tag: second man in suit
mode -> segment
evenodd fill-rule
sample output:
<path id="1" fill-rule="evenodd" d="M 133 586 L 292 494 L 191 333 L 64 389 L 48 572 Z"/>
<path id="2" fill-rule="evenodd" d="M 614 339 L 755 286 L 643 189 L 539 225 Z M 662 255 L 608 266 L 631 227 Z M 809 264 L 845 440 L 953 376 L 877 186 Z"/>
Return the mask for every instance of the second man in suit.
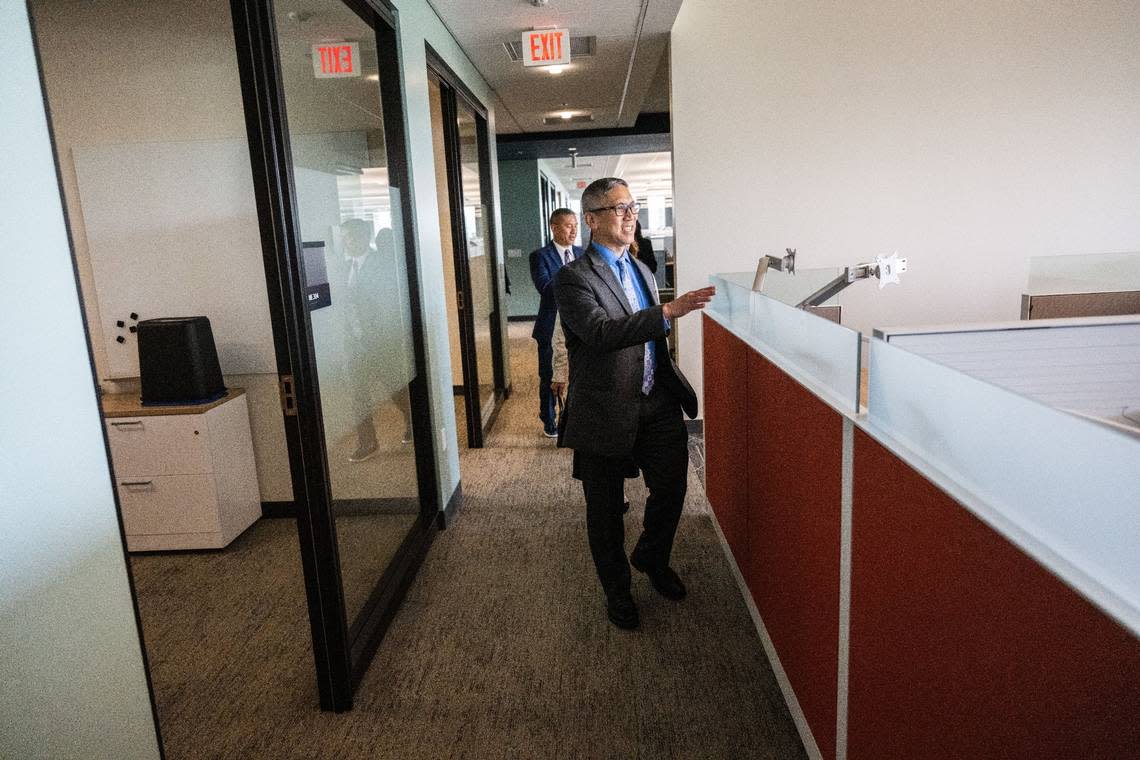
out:
<path id="1" fill-rule="evenodd" d="M 540 295 L 540 304 L 532 335 L 537 343 L 539 375 L 539 393 L 540 403 L 539 414 L 545 436 L 552 438 L 556 436 L 555 402 L 550 388 L 553 371 L 552 364 L 553 349 L 552 340 L 557 309 L 553 291 L 554 277 L 563 266 L 582 255 L 582 249 L 574 244 L 578 229 L 577 216 L 571 209 L 559 208 L 552 213 L 549 220 L 552 242 L 530 253 L 530 270 L 533 282 Z"/>

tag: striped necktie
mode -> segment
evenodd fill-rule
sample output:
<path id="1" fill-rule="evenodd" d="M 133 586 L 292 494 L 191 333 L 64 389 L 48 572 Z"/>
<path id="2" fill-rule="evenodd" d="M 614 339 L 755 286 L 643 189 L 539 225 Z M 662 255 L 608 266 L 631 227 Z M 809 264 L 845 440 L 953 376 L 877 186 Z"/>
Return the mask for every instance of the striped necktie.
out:
<path id="1" fill-rule="evenodd" d="M 633 284 L 631 271 L 632 264 L 625 255 L 617 259 L 617 261 L 621 277 L 621 283 L 632 312 L 640 311 L 640 303 Z M 653 387 L 655 371 L 655 355 L 652 342 L 645 342 L 644 347 L 643 381 L 641 388 L 643 394 L 648 396 Z"/>

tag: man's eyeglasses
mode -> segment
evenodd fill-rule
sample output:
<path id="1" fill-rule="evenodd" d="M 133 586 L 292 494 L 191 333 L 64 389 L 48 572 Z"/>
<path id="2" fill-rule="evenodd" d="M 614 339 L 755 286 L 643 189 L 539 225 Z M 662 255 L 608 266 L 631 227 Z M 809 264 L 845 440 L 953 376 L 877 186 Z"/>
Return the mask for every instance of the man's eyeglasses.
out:
<path id="1" fill-rule="evenodd" d="M 588 212 L 595 213 L 612 210 L 619 217 L 624 217 L 628 214 L 637 215 L 640 209 L 640 204 L 636 202 L 631 203 L 623 203 L 611 206 L 602 207 L 591 209 L 587 209 Z"/>

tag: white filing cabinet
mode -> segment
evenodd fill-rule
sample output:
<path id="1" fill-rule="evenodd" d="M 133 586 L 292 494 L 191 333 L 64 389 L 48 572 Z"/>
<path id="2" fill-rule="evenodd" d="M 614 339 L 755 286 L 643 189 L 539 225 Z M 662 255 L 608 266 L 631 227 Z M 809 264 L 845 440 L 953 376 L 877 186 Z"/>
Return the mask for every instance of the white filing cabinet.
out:
<path id="1" fill-rule="evenodd" d="M 136 395 L 118 394 L 103 396 L 103 406 L 128 549 L 132 551 L 223 548 L 262 515 L 249 423 L 247 400 L 241 389 L 230 389 L 226 397 L 210 404 L 178 406 L 142 407 Z"/>

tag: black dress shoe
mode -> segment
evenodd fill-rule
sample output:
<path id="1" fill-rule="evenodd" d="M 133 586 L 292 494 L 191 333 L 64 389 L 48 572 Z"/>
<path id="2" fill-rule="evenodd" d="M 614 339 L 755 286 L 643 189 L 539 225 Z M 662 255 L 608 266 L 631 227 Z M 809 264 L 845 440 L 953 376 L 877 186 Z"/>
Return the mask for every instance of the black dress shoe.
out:
<path id="1" fill-rule="evenodd" d="M 630 563 L 638 572 L 646 573 L 653 587 L 661 596 L 673 601 L 678 601 L 686 597 L 687 591 L 677 573 L 667 566 L 654 568 L 643 562 L 634 551 L 630 556 Z"/>
<path id="2" fill-rule="evenodd" d="M 637 629 L 639 622 L 639 617 L 637 609 L 629 591 L 613 593 L 607 597 L 606 609 L 609 620 L 619 628 L 627 630 Z"/>

